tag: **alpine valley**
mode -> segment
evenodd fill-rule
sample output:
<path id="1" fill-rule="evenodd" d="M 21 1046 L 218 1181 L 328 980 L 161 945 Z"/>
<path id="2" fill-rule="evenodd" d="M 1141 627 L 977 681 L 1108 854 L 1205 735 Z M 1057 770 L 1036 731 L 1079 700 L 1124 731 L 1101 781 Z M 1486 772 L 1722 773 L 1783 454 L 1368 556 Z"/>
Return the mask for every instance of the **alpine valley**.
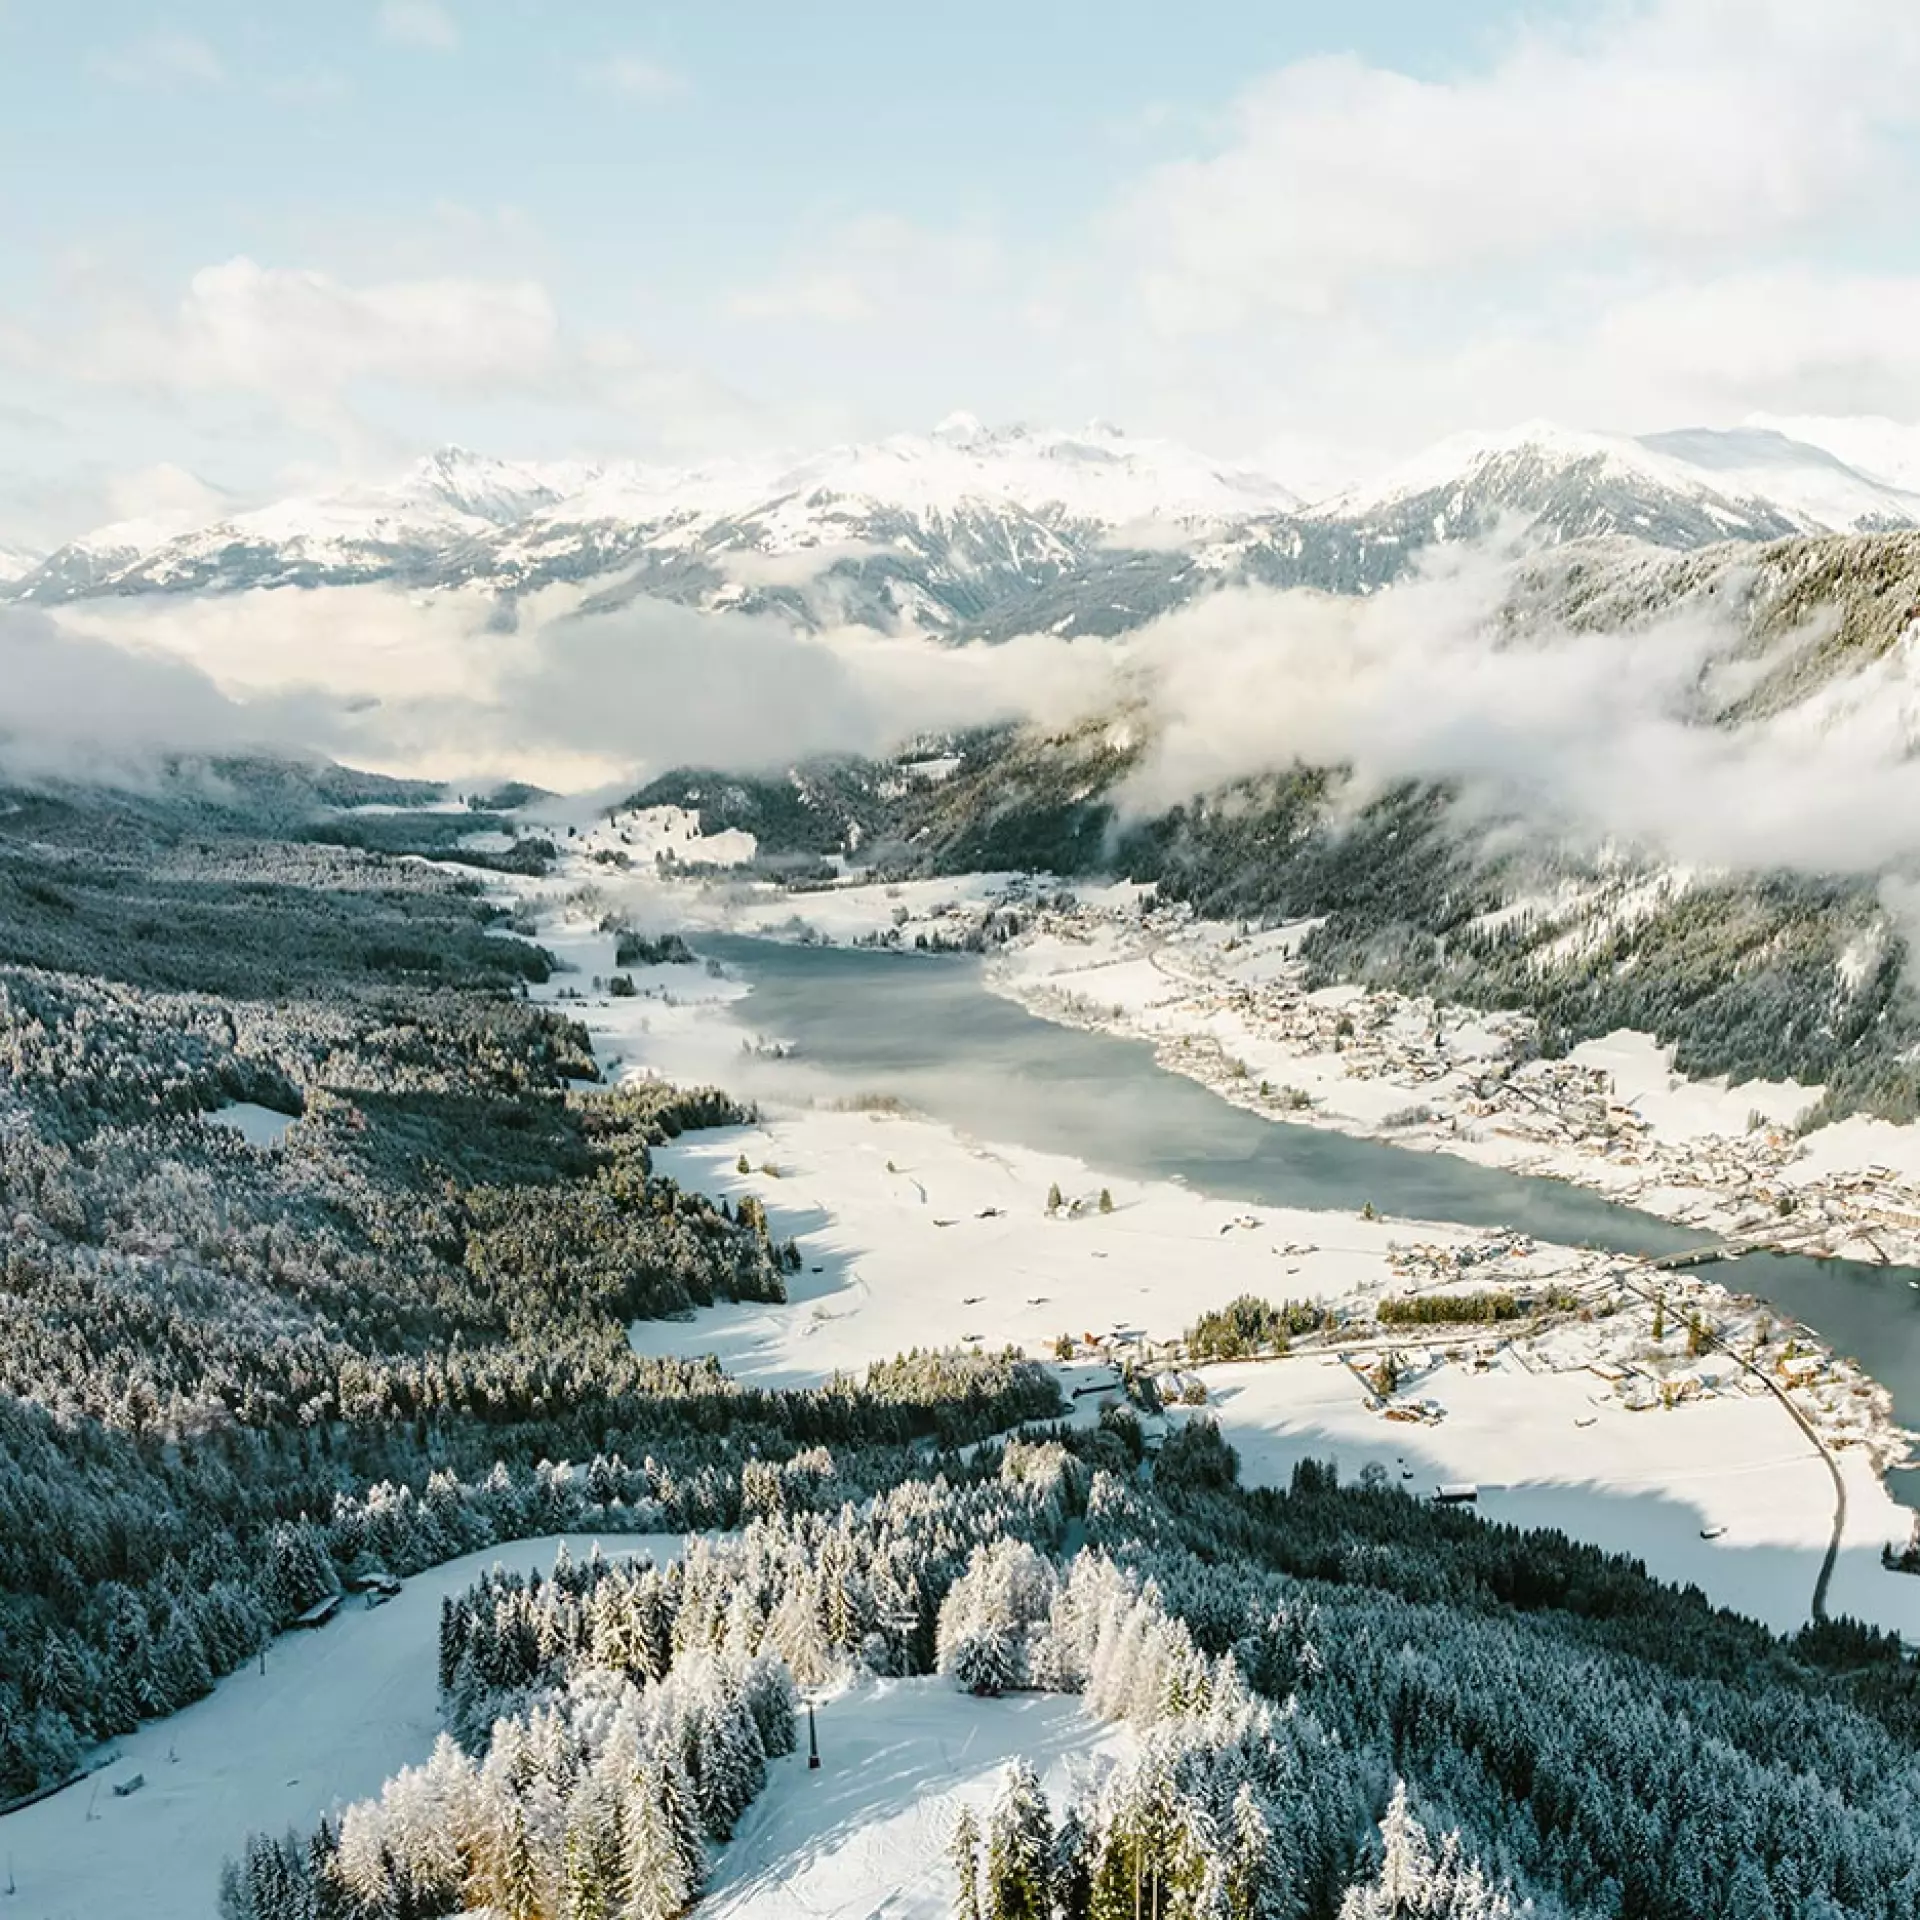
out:
<path id="1" fill-rule="evenodd" d="M 957 414 L 926 435 L 682 469 L 435 453 L 386 481 L 102 529 L 1 567 L 0 855 L 0 1913 L 282 1920 L 653 1920 L 887 1914 L 891 1920 L 1906 1920 L 1920 1908 L 1920 1555 L 1900 1489 L 1920 1400 L 1920 1005 L 1911 965 L 1920 931 L 1920 459 L 1811 419 L 1613 439 L 1539 424 L 1460 440 L 1326 495 L 1114 428 L 993 430 Z M 588 792 L 543 774 L 568 752 L 601 770 Z"/>

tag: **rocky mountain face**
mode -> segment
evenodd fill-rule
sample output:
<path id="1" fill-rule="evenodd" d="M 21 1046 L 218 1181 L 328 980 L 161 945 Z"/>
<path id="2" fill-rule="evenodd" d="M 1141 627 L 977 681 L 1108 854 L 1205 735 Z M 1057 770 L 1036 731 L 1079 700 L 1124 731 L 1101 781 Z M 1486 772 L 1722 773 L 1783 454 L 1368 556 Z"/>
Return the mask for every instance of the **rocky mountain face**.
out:
<path id="1" fill-rule="evenodd" d="M 390 483 L 272 504 L 191 527 L 143 523 L 103 528 L 0 580 L 0 596 L 48 605 L 86 597 L 388 583 L 414 590 L 472 587 L 510 600 L 556 583 L 582 587 L 596 608 L 649 596 L 703 609 L 764 613 L 810 628 L 850 624 L 965 641 L 1036 631 L 1104 636 L 1126 631 L 1225 582 L 1368 592 L 1402 577 L 1428 549 L 1505 533 L 1541 546 L 1612 536 L 1675 552 L 1832 532 L 1920 527 L 1920 497 L 1855 470 L 1834 456 L 1768 431 L 1684 432 L 1631 442 L 1538 426 L 1448 443 L 1381 479 L 1309 506 L 1273 478 L 1097 425 L 1077 434 L 988 429 L 957 415 L 929 434 L 834 449 L 801 463 L 739 461 L 688 469 L 517 464 L 447 448 Z"/>

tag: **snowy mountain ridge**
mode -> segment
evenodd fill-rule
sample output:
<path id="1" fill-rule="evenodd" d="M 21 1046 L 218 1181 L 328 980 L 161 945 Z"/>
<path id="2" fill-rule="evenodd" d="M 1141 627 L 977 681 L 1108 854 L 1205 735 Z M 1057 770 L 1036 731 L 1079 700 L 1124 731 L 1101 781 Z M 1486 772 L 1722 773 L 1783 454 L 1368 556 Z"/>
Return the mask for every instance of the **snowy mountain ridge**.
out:
<path id="1" fill-rule="evenodd" d="M 384 482 L 363 482 L 196 521 L 153 520 L 103 527 L 0 579 L 0 596 L 40 604 L 97 596 L 389 582 L 415 590 L 467 585 L 510 597 L 555 582 L 589 584 L 599 605 L 642 596 L 771 614 L 809 626 L 850 623 L 967 639 L 1036 628 L 1075 632 L 1123 631 L 1227 577 L 1355 593 L 1390 583 L 1427 547 L 1524 527 L 1538 544 L 1614 535 L 1663 549 L 1920 526 L 1920 495 L 1869 476 L 1835 454 L 1769 429 L 1688 430 L 1636 439 L 1581 433 L 1539 420 L 1502 433 L 1457 436 L 1371 481 L 1308 505 L 1274 476 L 1095 422 L 1075 432 L 985 425 L 957 413 L 928 432 L 837 446 L 801 459 L 767 456 L 676 468 L 628 461 L 523 463 L 445 447 Z"/>

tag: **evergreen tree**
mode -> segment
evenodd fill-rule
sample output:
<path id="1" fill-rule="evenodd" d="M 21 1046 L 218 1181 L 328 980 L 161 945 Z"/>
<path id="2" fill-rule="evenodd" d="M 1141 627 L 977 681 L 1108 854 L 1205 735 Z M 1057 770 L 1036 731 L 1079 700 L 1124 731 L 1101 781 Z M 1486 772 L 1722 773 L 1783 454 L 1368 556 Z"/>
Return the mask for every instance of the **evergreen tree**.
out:
<path id="1" fill-rule="evenodd" d="M 958 1813 L 949 1843 L 949 1856 L 955 1880 L 954 1920 L 985 1920 L 981 1908 L 979 1865 L 980 1837 L 978 1822 L 971 1806 L 963 1804 Z"/>
<path id="2" fill-rule="evenodd" d="M 1049 1920 L 1052 1904 L 1053 1835 L 1049 1810 L 1037 1775 L 1029 1762 L 1019 1759 L 1008 1764 L 989 1812 L 986 1834 L 985 1920 Z"/>
<path id="3" fill-rule="evenodd" d="M 688 1873 L 681 1843 L 677 1840 L 666 1775 L 659 1763 L 644 1759 L 633 1776 L 620 1823 L 620 1864 L 618 1920 L 671 1920 L 688 1905 L 697 1883 Z"/>

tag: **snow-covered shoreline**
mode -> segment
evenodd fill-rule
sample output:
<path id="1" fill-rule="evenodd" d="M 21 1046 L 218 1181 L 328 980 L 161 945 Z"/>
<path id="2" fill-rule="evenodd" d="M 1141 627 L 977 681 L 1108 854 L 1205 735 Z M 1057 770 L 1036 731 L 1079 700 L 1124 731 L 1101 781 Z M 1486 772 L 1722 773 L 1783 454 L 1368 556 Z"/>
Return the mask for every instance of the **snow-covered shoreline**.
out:
<path id="1" fill-rule="evenodd" d="M 1238 1106 L 1276 1119 L 1458 1157 L 1513 1173 L 1560 1179 L 1719 1239 L 1887 1264 L 1920 1266 L 1920 1130 L 1855 1116 L 1802 1136 L 1795 1125 L 1823 1090 L 1790 1082 L 1691 1082 L 1673 1071 L 1670 1052 L 1647 1035 L 1621 1032 L 1574 1047 L 1562 1061 L 1533 1058 L 1532 1023 L 1524 1014 L 1486 1014 L 1381 990 L 1309 987 L 1295 951 L 1310 922 L 1251 934 L 1167 911 L 1148 916 L 1110 896 L 1047 915 L 988 968 L 988 984 L 1042 1018 L 1148 1042 L 1162 1067 L 1187 1075 Z"/>
<path id="2" fill-rule="evenodd" d="M 1229 1370 L 1202 1370 L 1209 1397 L 1257 1478 L 1276 1461 L 1333 1453 L 1352 1472 L 1369 1459 L 1417 1457 L 1416 1482 L 1488 1479 L 1488 1510 L 1638 1552 L 1659 1576 L 1698 1583 L 1716 1600 L 1790 1628 L 1804 1618 L 1837 1511 L 1825 1450 L 1849 1491 L 1829 1606 L 1920 1636 L 1920 1582 L 1881 1569 L 1882 1543 L 1905 1544 L 1910 1522 L 1880 1476 L 1907 1451 L 1885 1395 L 1862 1370 L 1703 1273 L 1658 1275 L 1662 1339 L 1649 1298 L 1618 1286 L 1621 1257 L 1531 1244 L 1489 1257 L 1489 1236 L 1471 1229 L 1212 1200 L 1171 1183 L 1122 1179 L 1087 1162 L 966 1136 L 939 1121 L 879 1104 L 845 1105 L 801 1074 L 756 1127 L 690 1136 L 660 1155 L 661 1167 L 706 1192 L 759 1197 L 776 1236 L 798 1238 L 804 1262 L 787 1305 L 726 1305 L 634 1330 L 644 1351 L 715 1355 L 733 1372 L 771 1384 L 806 1385 L 919 1345 L 1010 1344 L 1047 1356 L 1065 1333 L 1078 1359 L 1132 1351 L 1178 1364 L 1169 1347 L 1200 1314 L 1242 1295 L 1323 1300 L 1361 1318 L 1385 1295 L 1441 1288 L 1571 1289 L 1577 1309 L 1517 1327 L 1402 1329 L 1387 1341 L 1409 1363 L 1395 1418 L 1342 1358 L 1256 1363 L 1259 1395 Z M 520 891 L 540 938 L 568 969 L 539 991 L 585 1022 L 607 1075 L 736 1083 L 744 1051 L 760 1044 L 748 982 L 688 965 L 616 968 L 614 922 L 651 931 L 721 929 L 798 940 L 959 943 L 997 903 L 1015 900 L 1030 928 L 989 969 L 994 987 L 1025 1001 L 1094 957 L 1079 943 L 1086 924 L 1124 925 L 1132 903 L 1124 893 L 1059 910 L 1035 902 L 1056 890 L 1002 876 L 802 892 L 676 871 L 703 853 L 690 817 L 582 822 L 555 879 Z M 1790 1365 L 1777 1398 L 1739 1361 L 1757 1352 L 1762 1368 Z M 1516 1457 L 1492 1473 L 1483 1445 L 1500 1432 Z M 1688 1324 L 1697 1313 L 1715 1344 L 1689 1355 Z M 1812 1445 L 1786 1409 L 1789 1398 L 1819 1436 Z M 1069 1207 L 1050 1217 L 1045 1200 L 1057 1185 Z M 1525 1446 L 1510 1446 L 1523 1400 Z M 618 844 L 630 865 L 598 858 Z"/>

